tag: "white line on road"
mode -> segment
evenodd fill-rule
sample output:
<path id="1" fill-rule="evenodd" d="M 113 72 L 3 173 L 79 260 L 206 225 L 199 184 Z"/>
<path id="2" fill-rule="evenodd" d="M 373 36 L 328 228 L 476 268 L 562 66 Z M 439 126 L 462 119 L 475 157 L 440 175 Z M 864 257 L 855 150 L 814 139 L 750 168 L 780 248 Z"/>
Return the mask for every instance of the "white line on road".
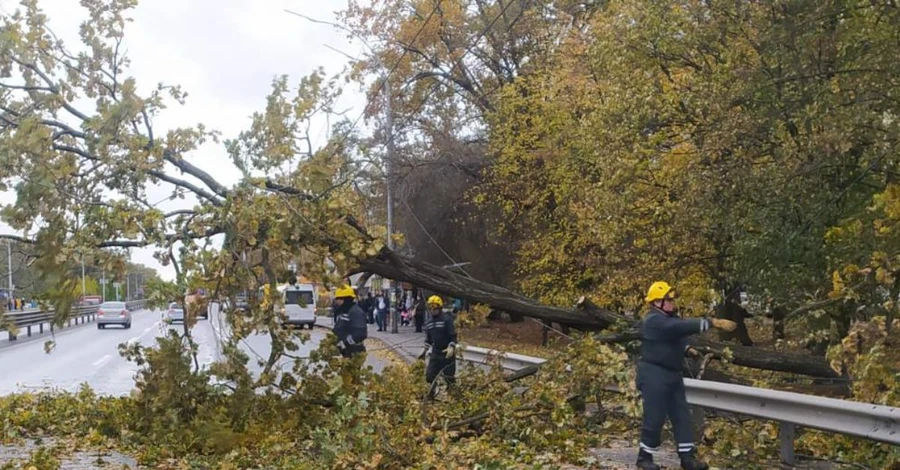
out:
<path id="1" fill-rule="evenodd" d="M 157 321 L 143 331 L 140 335 L 130 338 L 127 342 L 128 345 L 133 345 L 138 343 L 149 333 L 153 330 L 158 328 L 162 321 Z"/>
<path id="2" fill-rule="evenodd" d="M 99 367 L 103 365 L 110 360 L 112 356 L 108 354 L 93 363 L 92 362 L 92 366 L 97 367 Z"/>

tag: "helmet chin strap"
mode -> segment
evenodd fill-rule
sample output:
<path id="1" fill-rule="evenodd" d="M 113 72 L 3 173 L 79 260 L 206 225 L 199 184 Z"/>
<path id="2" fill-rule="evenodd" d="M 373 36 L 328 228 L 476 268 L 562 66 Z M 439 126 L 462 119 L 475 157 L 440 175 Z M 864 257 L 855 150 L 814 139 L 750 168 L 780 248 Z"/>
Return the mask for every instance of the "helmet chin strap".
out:
<path id="1" fill-rule="evenodd" d="M 654 303 L 654 306 L 663 312 L 670 316 L 672 316 L 676 315 L 678 311 L 678 310 L 677 306 L 670 311 L 665 310 L 663 307 L 665 301 L 664 299 Z"/>

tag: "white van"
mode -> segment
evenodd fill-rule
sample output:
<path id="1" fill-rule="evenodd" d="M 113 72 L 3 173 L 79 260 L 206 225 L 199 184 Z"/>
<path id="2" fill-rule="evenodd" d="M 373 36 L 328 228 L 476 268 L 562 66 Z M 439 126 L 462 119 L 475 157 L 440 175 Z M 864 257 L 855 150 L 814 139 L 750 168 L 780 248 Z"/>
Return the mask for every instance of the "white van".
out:
<path id="1" fill-rule="evenodd" d="M 286 325 L 297 325 L 302 326 L 307 325 L 311 330 L 315 324 L 316 318 L 316 308 L 318 297 L 317 291 L 312 284 L 304 284 L 287 285 L 279 288 L 282 293 L 284 305 L 284 313 L 287 317 L 286 321 Z"/>

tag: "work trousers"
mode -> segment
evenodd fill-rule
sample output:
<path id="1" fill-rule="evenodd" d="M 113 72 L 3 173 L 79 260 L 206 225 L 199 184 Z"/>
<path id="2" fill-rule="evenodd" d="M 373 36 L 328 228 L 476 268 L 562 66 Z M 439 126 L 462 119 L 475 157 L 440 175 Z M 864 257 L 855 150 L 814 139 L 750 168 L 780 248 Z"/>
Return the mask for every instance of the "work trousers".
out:
<path id="1" fill-rule="evenodd" d="M 684 382 L 680 371 L 669 370 L 656 365 L 643 362 L 638 363 L 637 386 L 642 396 L 643 406 L 643 416 L 640 445 L 641 449 L 652 454 L 658 451 L 661 443 L 661 434 L 666 418 L 671 422 L 679 454 L 694 450 L 693 433 L 689 406 L 686 400 Z"/>
<path id="2" fill-rule="evenodd" d="M 353 345 L 348 345 L 340 351 L 343 357 L 350 357 L 357 354 L 365 352 L 366 350 L 365 346 L 361 344 L 357 344 Z"/>
<path id="3" fill-rule="evenodd" d="M 426 380 L 430 385 L 440 375 L 444 377 L 448 384 L 455 384 L 456 362 L 455 357 L 447 358 L 442 355 L 436 356 L 431 354 L 426 369 Z"/>

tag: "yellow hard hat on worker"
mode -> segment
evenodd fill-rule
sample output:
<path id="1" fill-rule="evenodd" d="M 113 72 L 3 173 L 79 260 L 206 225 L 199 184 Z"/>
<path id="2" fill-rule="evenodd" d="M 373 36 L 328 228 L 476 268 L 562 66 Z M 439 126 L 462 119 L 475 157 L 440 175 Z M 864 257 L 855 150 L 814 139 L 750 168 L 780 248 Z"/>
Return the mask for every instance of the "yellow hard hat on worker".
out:
<path id="1" fill-rule="evenodd" d="M 443 306 L 443 302 L 442 298 L 436 295 L 432 295 L 434 296 L 429 297 L 427 301 L 427 305 L 430 306 L 434 306 L 441 307 Z"/>
<path id="2" fill-rule="evenodd" d="M 645 302 L 648 303 L 669 298 L 671 299 L 675 297 L 675 289 L 665 281 L 655 281 L 650 287 L 645 298 Z"/>
<path id="3" fill-rule="evenodd" d="M 353 288 L 347 285 L 344 285 L 336 290 L 335 294 L 335 298 L 350 298 L 355 299 L 356 297 L 355 290 L 354 292 Z"/>

